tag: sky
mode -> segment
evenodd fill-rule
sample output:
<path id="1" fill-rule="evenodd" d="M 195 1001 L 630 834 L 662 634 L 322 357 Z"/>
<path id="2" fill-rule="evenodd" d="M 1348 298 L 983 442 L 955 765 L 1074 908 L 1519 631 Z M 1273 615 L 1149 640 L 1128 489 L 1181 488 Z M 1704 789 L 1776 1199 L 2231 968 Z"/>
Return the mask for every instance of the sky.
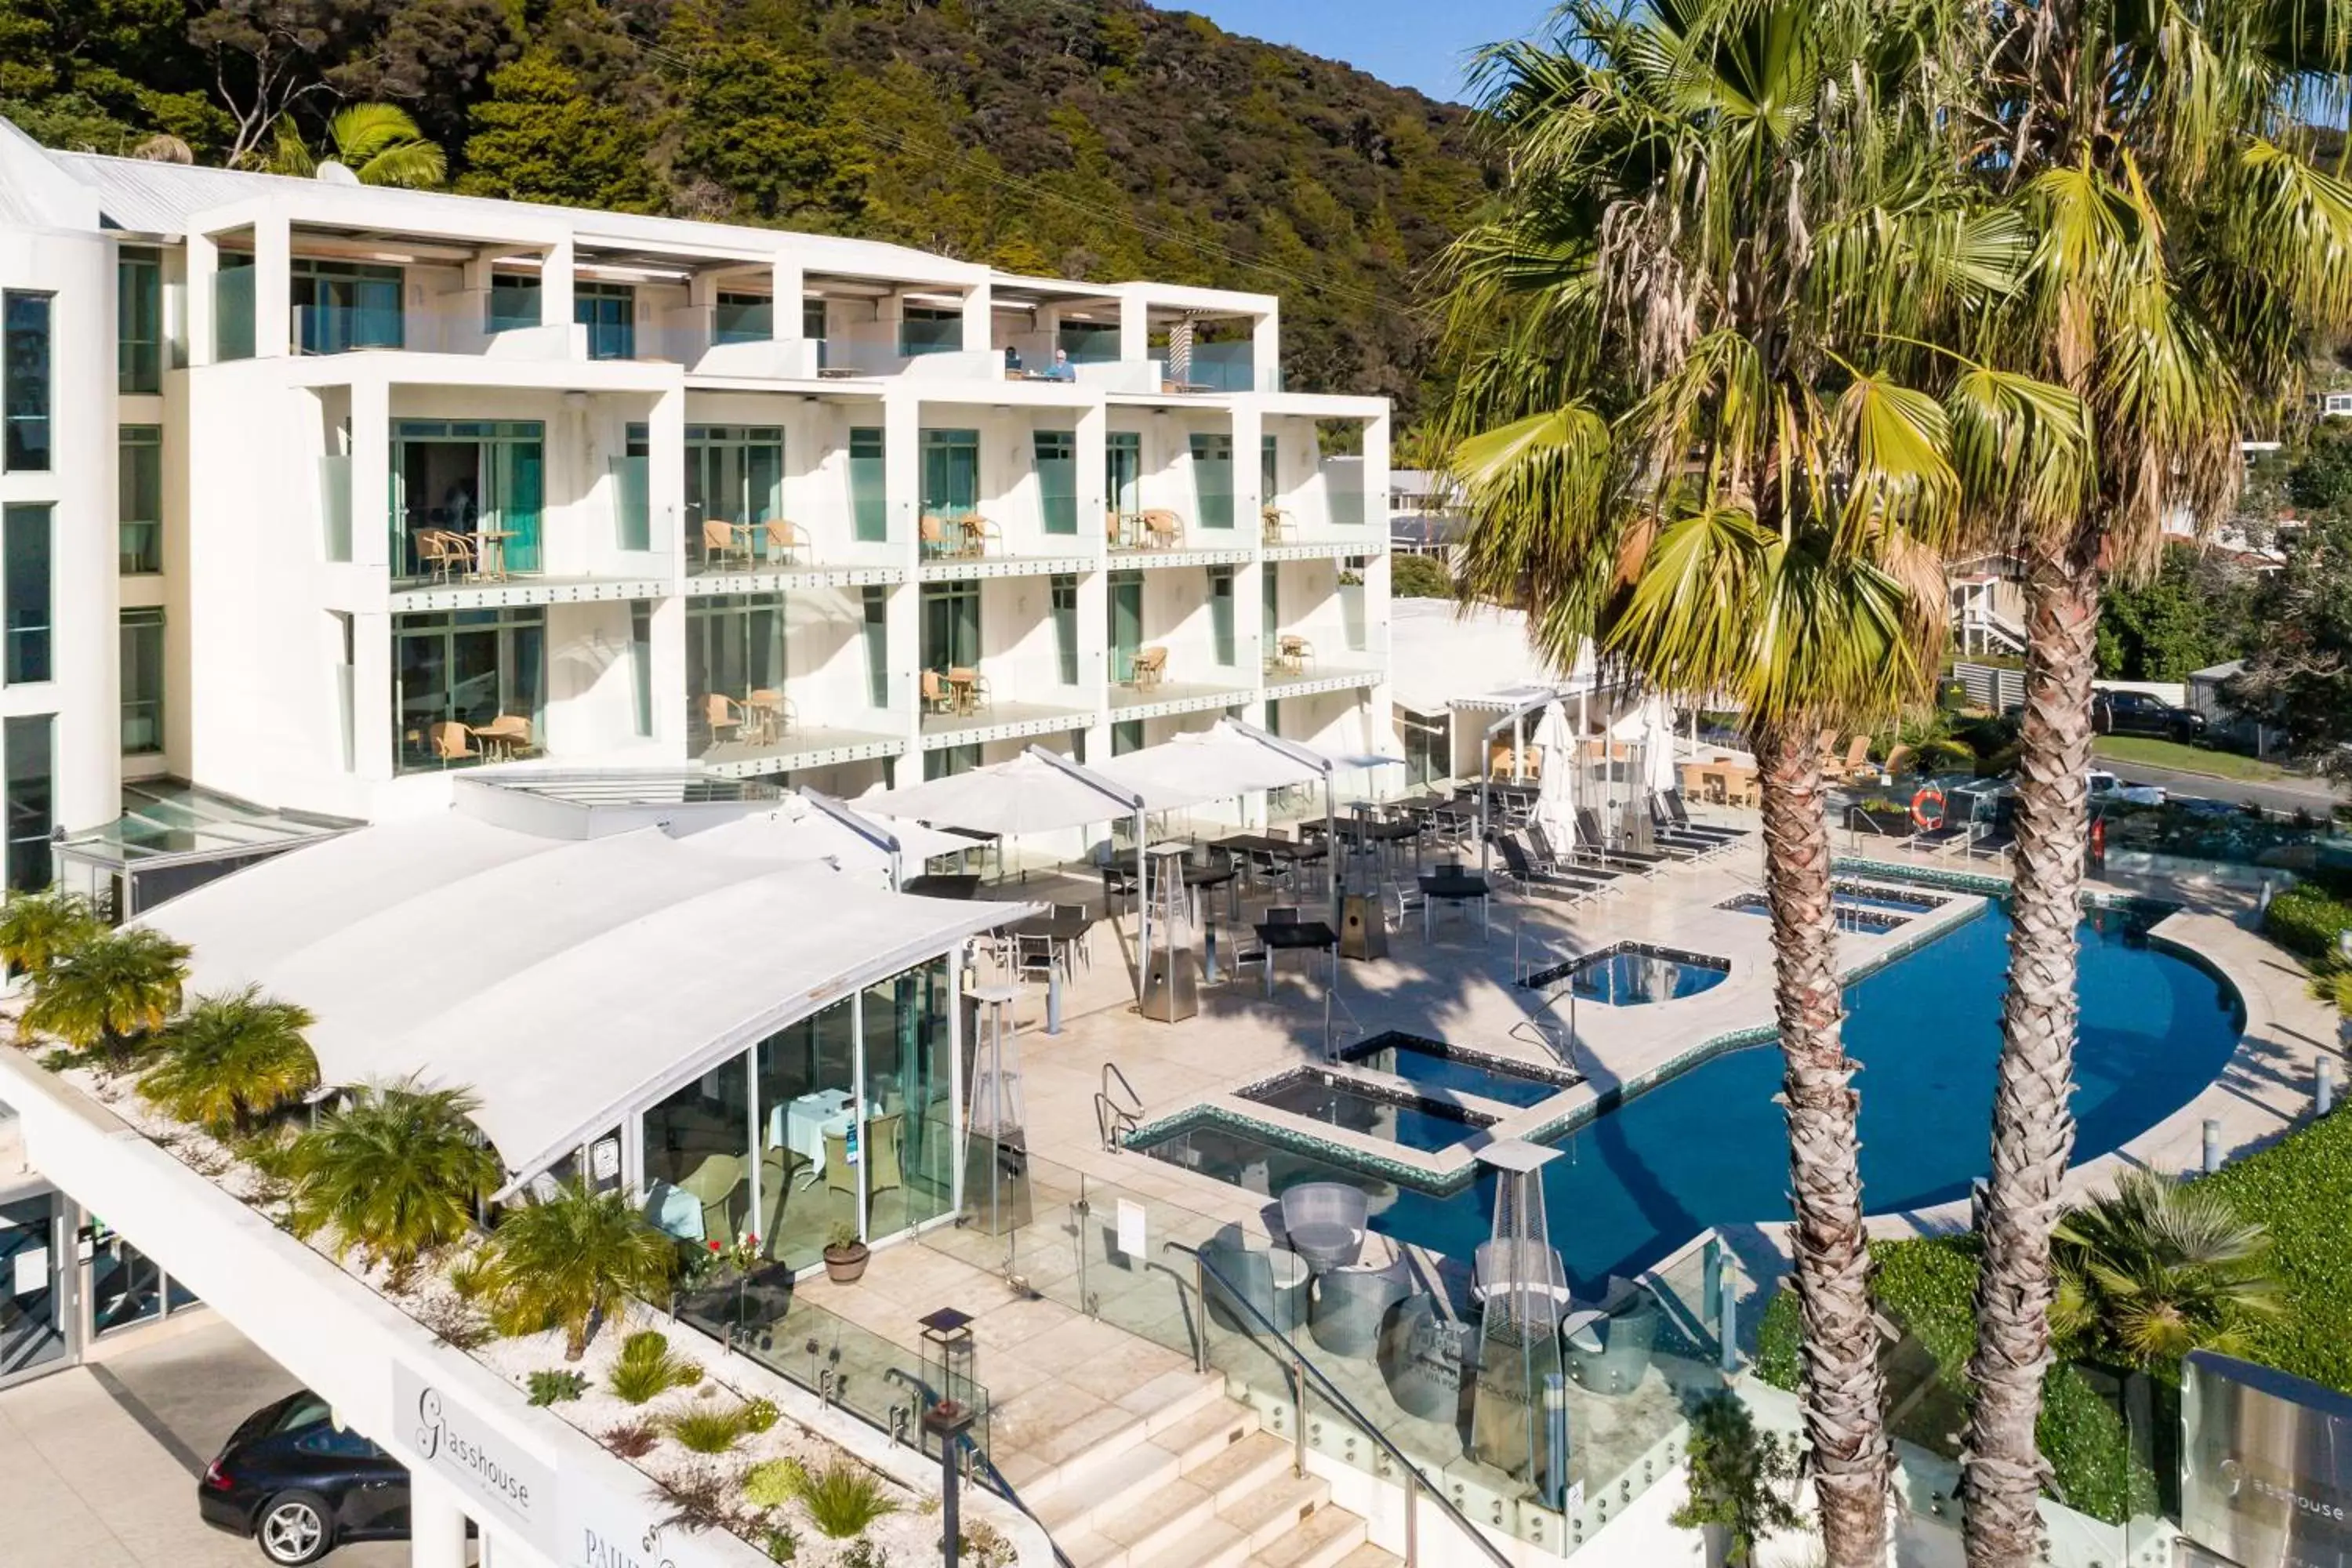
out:
<path id="1" fill-rule="evenodd" d="M 1349 64 L 1390 82 L 1413 87 L 1433 97 L 1459 101 L 1464 99 L 1463 65 L 1470 52 L 1484 44 L 1532 32 L 1553 7 L 1549 0 L 1162 0 L 1171 7 L 1205 14 L 1224 29 L 1292 46 Z"/>

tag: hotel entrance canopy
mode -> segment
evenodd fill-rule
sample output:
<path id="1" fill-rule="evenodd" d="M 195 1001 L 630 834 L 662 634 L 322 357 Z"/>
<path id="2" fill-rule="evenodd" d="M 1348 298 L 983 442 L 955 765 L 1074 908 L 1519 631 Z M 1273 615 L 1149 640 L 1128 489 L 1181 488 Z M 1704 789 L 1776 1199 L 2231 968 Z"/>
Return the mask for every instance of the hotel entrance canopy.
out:
<path id="1" fill-rule="evenodd" d="M 427 819 L 367 827 L 276 858 L 164 904 L 142 921 L 191 945 L 191 993 L 257 985 L 315 1014 L 308 1037 L 328 1085 L 403 1079 L 471 1089 L 481 1102 L 473 1118 L 514 1174 L 533 1174 L 681 1082 L 860 986 L 928 961 L 982 931 L 1038 911 L 1034 904 L 953 902 L 890 893 L 866 865 L 725 853 L 651 825 L 586 837 L 548 837 L 470 816 L 462 807 Z"/>

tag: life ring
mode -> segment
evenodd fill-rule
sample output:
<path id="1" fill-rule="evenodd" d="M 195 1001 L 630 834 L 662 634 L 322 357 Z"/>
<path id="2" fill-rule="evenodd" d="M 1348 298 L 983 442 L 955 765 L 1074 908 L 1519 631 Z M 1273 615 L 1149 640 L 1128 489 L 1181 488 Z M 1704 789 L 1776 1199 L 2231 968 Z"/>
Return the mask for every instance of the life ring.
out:
<path id="1" fill-rule="evenodd" d="M 1942 826 L 1946 813 L 1946 797 L 1941 789 L 1932 784 L 1924 786 L 1916 793 L 1912 799 L 1910 812 L 1911 817 L 1916 826 L 1924 830 L 1933 830 Z"/>

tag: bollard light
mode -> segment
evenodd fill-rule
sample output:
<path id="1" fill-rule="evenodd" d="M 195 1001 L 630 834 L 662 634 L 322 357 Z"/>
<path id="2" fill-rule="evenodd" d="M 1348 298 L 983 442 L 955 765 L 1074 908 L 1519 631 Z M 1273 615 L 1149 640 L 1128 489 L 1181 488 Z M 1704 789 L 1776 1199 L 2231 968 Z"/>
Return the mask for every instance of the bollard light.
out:
<path id="1" fill-rule="evenodd" d="M 2205 1118 L 2202 1124 L 2202 1169 L 2205 1173 L 2210 1174 L 2219 1171 L 2221 1164 L 2221 1123 L 2218 1118 Z"/>
<path id="2" fill-rule="evenodd" d="M 2334 1058 L 2321 1056 L 2316 1065 L 2315 1095 L 2315 1114 L 2321 1117 L 2328 1115 L 2332 1110 L 2335 1089 Z"/>

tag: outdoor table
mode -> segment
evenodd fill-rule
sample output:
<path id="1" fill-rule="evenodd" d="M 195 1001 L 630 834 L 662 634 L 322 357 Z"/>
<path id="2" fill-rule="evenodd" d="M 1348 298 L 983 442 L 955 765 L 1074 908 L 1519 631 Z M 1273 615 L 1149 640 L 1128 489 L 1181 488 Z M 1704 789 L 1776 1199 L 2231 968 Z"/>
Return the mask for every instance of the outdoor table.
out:
<path id="1" fill-rule="evenodd" d="M 847 1132 L 852 1095 L 837 1089 L 814 1091 L 775 1107 L 770 1115 L 769 1145 L 780 1145 L 807 1159 L 809 1176 L 823 1173 L 824 1163 L 824 1132 Z"/>
<path id="2" fill-rule="evenodd" d="M 947 670 L 945 678 L 950 688 L 952 708 L 959 714 L 969 714 L 973 711 L 976 695 L 977 671 L 968 668 L 953 668 Z"/>
<path id="3" fill-rule="evenodd" d="M 493 751 L 501 757 L 510 757 L 518 747 L 529 743 L 530 727 L 528 720 L 520 716 L 501 714 L 484 726 L 468 726 L 469 733 L 485 743 L 486 752 Z"/>
<path id="4" fill-rule="evenodd" d="M 1490 886 L 1483 875 L 1463 871 L 1441 871 L 1418 877 L 1418 884 L 1423 895 L 1423 915 L 1424 941 L 1429 940 L 1431 930 L 1431 905 L 1438 900 L 1456 904 L 1475 899 L 1481 904 L 1483 935 L 1490 934 Z"/>
<path id="5" fill-rule="evenodd" d="M 1324 921 L 1256 924 L 1254 929 L 1260 942 L 1268 952 L 1269 959 L 1265 971 L 1265 991 L 1271 995 L 1273 985 L 1273 954 L 1284 950 L 1320 950 L 1332 952 L 1336 966 L 1337 935 Z"/>
<path id="6" fill-rule="evenodd" d="M 1059 1035 L 1061 1026 L 1061 988 L 1064 975 L 1071 972 L 1070 945 L 1083 939 L 1095 921 L 1087 915 L 1048 915 L 1033 917 L 1008 928 L 1014 938 L 1045 939 L 1048 943 L 1046 1035 Z"/>
<path id="7" fill-rule="evenodd" d="M 1185 886 L 1196 894 L 1194 915 L 1198 918 L 1198 893 L 1202 889 L 1213 889 L 1221 886 L 1228 889 L 1228 920 L 1239 920 L 1239 876 L 1234 866 L 1229 863 L 1223 865 L 1187 865 L 1181 876 Z"/>
<path id="8" fill-rule="evenodd" d="M 476 536 L 480 552 L 476 575 L 481 579 L 504 581 L 507 576 L 505 552 L 506 542 L 517 536 L 516 531 L 477 530 Z"/>

